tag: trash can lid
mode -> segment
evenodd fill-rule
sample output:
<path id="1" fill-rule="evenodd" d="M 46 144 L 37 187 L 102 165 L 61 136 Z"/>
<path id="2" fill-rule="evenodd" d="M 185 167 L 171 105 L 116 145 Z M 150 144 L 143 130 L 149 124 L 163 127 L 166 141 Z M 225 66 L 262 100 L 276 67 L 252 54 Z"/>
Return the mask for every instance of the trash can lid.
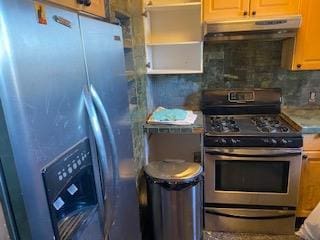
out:
<path id="1" fill-rule="evenodd" d="M 151 163 L 147 165 L 144 169 L 147 175 L 153 178 L 160 180 L 171 182 L 188 182 L 195 179 L 197 177 L 202 173 L 202 166 L 197 163 L 186 162 L 185 160 L 167 159 L 168 160 L 156 161 Z"/>

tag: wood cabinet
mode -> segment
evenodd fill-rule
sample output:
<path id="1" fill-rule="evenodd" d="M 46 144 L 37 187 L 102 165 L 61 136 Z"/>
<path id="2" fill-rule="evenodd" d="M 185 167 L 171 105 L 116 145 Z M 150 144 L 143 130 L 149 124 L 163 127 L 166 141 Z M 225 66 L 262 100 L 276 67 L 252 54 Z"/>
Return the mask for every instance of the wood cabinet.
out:
<path id="1" fill-rule="evenodd" d="M 320 70 L 320 24 L 319 26 L 320 18 L 319 10 L 320 8 L 320 0 L 302 0 L 301 6 L 302 24 L 297 36 L 295 40 L 286 40 L 284 43 L 282 61 L 282 66 L 288 69 L 293 70 Z"/>
<path id="2" fill-rule="evenodd" d="M 203 11 L 204 21 L 226 20 L 235 19 L 240 19 L 252 17 L 279 16 L 297 14 L 299 13 L 300 0 L 231 0 L 227 1 L 223 0 L 203 0 Z"/>
<path id="3" fill-rule="evenodd" d="M 225 19 L 227 20 L 231 18 L 243 18 L 248 17 L 250 9 L 250 0 L 231 0 L 225 1 L 227 0 L 204 0 L 203 3 L 203 7 L 204 21 L 213 20 Z"/>
<path id="4" fill-rule="evenodd" d="M 81 9 L 82 5 L 77 3 L 77 0 L 48 0 L 48 2 L 52 2 L 59 5 L 74 9 L 79 10 Z"/>
<path id="5" fill-rule="evenodd" d="M 104 0 L 91 0 L 91 4 L 88 6 L 83 5 L 85 4 L 79 4 L 77 0 L 47 0 L 47 1 L 66 7 L 79 11 L 81 11 L 89 13 L 97 16 L 104 17 L 105 17 L 105 7 Z"/>
<path id="6" fill-rule="evenodd" d="M 105 7 L 104 0 L 91 0 L 91 5 L 89 6 L 82 5 L 82 6 L 81 10 L 88 13 L 99 16 L 104 17 L 105 17 Z"/>
<path id="7" fill-rule="evenodd" d="M 297 217 L 307 217 L 310 213 L 320 201 L 320 135 L 304 135 L 304 154 L 302 168 L 300 184 L 299 202 L 297 210 Z"/>
<path id="8" fill-rule="evenodd" d="M 250 11 L 251 16 L 257 16 L 257 17 L 277 15 L 287 15 L 298 14 L 299 10 L 300 0 L 251 0 L 250 9 L 251 13 Z"/>

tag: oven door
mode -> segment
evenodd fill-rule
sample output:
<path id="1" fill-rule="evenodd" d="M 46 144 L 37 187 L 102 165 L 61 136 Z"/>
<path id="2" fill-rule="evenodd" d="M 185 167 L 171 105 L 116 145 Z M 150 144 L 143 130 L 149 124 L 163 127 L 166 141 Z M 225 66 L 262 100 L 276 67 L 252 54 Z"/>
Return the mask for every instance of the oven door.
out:
<path id="1" fill-rule="evenodd" d="M 251 205 L 262 206 L 273 206 L 296 207 L 297 201 L 298 191 L 302 159 L 301 154 L 301 149 L 285 149 L 249 148 L 245 149 L 233 148 L 207 148 L 205 151 L 205 203 L 224 204 Z"/>

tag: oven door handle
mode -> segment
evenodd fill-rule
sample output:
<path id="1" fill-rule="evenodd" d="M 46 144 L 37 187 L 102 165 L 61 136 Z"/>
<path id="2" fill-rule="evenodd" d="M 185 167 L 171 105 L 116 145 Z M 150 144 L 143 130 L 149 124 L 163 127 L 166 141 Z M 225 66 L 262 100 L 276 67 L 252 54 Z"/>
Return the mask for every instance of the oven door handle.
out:
<path id="1" fill-rule="evenodd" d="M 237 214 L 233 214 L 225 212 L 220 210 L 220 211 L 214 208 L 206 208 L 205 211 L 206 213 L 219 216 L 231 218 L 245 219 L 256 220 L 266 220 L 279 219 L 295 217 L 295 213 L 290 213 L 286 212 L 286 213 L 273 214 L 261 215 L 261 213 L 257 214 L 255 213 Z"/>
<path id="2" fill-rule="evenodd" d="M 210 151 L 206 151 L 206 154 L 217 156 L 221 156 L 238 157 L 248 157 L 253 158 L 251 157 L 260 158 L 262 157 L 265 158 L 284 157 L 297 156 L 301 155 L 301 151 L 295 152 L 296 151 L 288 152 L 270 153 L 262 154 L 258 154 L 257 152 L 250 154 L 246 153 L 228 152 L 218 151 L 212 150 Z"/>

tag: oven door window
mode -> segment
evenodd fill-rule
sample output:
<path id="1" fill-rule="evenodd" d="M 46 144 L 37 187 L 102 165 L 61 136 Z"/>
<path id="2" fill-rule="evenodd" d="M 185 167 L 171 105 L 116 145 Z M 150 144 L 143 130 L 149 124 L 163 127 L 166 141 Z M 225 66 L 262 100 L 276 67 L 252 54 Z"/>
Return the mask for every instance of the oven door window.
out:
<path id="1" fill-rule="evenodd" d="M 259 161 L 243 160 L 239 161 L 229 160 L 219 160 L 215 162 L 215 190 L 220 191 L 230 191 L 253 192 L 285 193 L 287 193 L 288 189 L 288 185 L 289 167 L 290 163 L 287 161 Z"/>

